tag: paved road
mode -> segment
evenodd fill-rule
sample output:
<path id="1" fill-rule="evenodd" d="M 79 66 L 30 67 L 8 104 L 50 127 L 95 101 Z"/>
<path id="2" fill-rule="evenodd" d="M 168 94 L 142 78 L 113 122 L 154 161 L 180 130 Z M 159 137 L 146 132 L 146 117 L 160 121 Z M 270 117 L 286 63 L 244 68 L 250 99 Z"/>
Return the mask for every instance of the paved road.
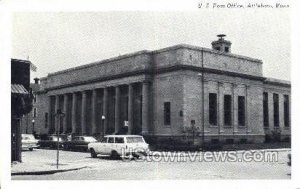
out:
<path id="1" fill-rule="evenodd" d="M 114 160 L 104 157 L 99 157 L 95 159 L 90 158 L 90 153 L 70 152 L 62 152 L 61 156 L 62 161 L 85 165 L 87 168 L 75 171 L 66 172 L 49 175 L 12 176 L 12 180 L 96 180 L 135 179 L 290 179 L 291 168 L 286 164 L 288 151 L 280 151 L 278 154 L 278 161 L 274 162 L 257 162 L 253 161 L 247 162 L 232 162 L 228 161 L 222 162 L 193 161 L 188 158 L 186 159 L 181 159 L 182 163 L 175 160 L 175 162 L 169 161 L 145 161 L 141 162 L 137 161 L 132 161 Z M 24 159 L 33 158 L 37 161 L 37 159 L 45 159 L 51 157 L 55 157 L 55 151 L 51 150 L 38 150 L 33 153 L 29 152 L 24 153 Z M 221 152 L 224 154 L 227 152 Z"/>

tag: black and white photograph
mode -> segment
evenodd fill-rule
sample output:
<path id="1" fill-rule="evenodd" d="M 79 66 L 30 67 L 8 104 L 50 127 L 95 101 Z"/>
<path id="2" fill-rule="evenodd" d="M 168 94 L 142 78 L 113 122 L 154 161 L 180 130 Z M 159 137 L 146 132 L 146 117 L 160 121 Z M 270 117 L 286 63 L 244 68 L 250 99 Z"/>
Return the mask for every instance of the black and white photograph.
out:
<path id="1" fill-rule="evenodd" d="M 8 72 L 3 86 L 9 87 L 7 100 L 11 110 L 3 107 L 8 125 L 4 124 L 6 144 L 7 162 L 1 162 L 8 170 L 1 170 L 1 187 L 6 188 L 15 188 L 25 181 L 34 183 L 38 180 L 46 183 L 36 187 L 48 188 L 47 181 L 88 181 L 105 188 L 105 181 L 136 181 L 197 181 L 195 187 L 201 186 L 201 182 L 224 181 L 229 189 L 229 181 L 245 180 L 249 183 L 268 181 L 276 188 L 276 184 L 272 180 L 280 180 L 279 188 L 297 186 L 297 157 L 293 158 L 299 149 L 295 147 L 298 134 L 293 131 L 297 124 L 297 114 L 294 107 L 299 101 L 294 93 L 297 89 L 294 78 L 296 59 L 295 54 L 300 42 L 294 38 L 295 30 L 293 8 L 297 4 L 292 1 L 208 1 L 197 0 L 191 2 L 191 9 L 170 7 L 166 9 L 160 7 L 145 9 L 128 5 L 127 9 L 102 8 L 100 3 L 94 3 L 93 8 L 85 10 L 74 8 L 65 10 L 55 3 L 57 10 L 43 7 L 39 10 L 19 7 L 16 2 L 4 7 L 3 18 L 9 29 L 3 36 L 9 46 L 4 55 Z M 247 183 L 236 188 L 250 188 Z"/>

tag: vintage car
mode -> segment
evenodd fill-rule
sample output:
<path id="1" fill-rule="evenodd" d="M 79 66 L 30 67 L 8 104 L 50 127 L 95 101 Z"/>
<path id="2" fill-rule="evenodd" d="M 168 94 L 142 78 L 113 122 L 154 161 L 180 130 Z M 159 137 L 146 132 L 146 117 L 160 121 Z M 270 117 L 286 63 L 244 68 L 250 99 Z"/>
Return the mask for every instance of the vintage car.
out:
<path id="1" fill-rule="evenodd" d="M 39 140 L 35 139 L 34 135 L 30 134 L 23 134 L 21 135 L 22 139 L 22 150 L 28 150 L 33 151 L 34 148 L 38 148 L 38 141 Z"/>
<path id="2" fill-rule="evenodd" d="M 63 148 L 64 144 L 65 139 L 66 140 L 64 136 L 57 137 L 56 135 L 50 135 L 42 137 L 41 138 L 39 142 L 40 149 L 41 148 L 49 148 L 56 149 L 57 147 L 57 142 L 59 146 L 59 148 Z"/>
<path id="3" fill-rule="evenodd" d="M 88 149 L 88 144 L 92 142 L 97 142 L 97 141 L 94 137 L 90 136 L 75 136 L 71 137 L 71 140 L 65 141 L 64 144 L 64 149 L 66 150 L 70 150 L 87 151 Z"/>
<path id="4" fill-rule="evenodd" d="M 142 155 L 147 155 L 149 151 L 149 146 L 145 141 L 143 137 L 138 135 L 108 135 L 104 137 L 104 138 L 101 142 L 97 142 L 89 143 L 88 146 L 92 158 L 96 158 L 98 154 L 105 155 L 109 155 L 113 158 L 116 158 L 122 156 L 129 156 L 131 155 L 135 157 L 138 157 Z"/>

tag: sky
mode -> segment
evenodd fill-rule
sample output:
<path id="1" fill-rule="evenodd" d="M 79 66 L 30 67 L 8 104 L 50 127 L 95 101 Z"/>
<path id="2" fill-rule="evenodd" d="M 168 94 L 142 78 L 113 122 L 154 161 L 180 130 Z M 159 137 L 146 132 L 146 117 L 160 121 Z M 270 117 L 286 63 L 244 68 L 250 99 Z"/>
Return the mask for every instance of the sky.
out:
<path id="1" fill-rule="evenodd" d="M 290 80 L 290 19 L 288 9 L 256 10 L 246 11 L 233 10 L 229 11 L 202 11 L 160 12 L 138 11 L 116 12 L 111 11 L 101 12 L 18 12 L 13 14 L 12 35 L 12 58 L 28 59 L 37 66 L 37 72 L 32 72 L 32 77 L 43 77 L 50 73 L 73 67 L 82 65 L 125 54 L 143 50 L 154 50 L 182 43 L 203 47 L 211 48 L 211 42 L 217 39 L 216 35 L 222 33 L 227 35 L 226 39 L 232 42 L 231 53 L 263 60 L 263 76 L 286 80 Z"/>

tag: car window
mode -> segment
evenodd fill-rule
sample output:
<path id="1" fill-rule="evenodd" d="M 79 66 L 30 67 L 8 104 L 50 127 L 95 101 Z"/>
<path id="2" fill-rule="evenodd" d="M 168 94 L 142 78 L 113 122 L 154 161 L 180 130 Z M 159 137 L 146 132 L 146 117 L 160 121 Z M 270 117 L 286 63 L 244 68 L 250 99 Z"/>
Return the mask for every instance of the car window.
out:
<path id="1" fill-rule="evenodd" d="M 22 140 L 34 140 L 35 139 L 33 135 L 22 135 Z"/>
<path id="2" fill-rule="evenodd" d="M 50 140 L 55 141 L 63 141 L 63 140 L 60 136 L 59 138 L 56 136 L 52 136 L 50 139 Z"/>
<path id="3" fill-rule="evenodd" d="M 108 143 L 114 143 L 114 137 L 108 137 Z"/>
<path id="4" fill-rule="evenodd" d="M 128 143 L 144 143 L 144 141 L 142 137 L 128 137 L 126 138 L 127 142 Z"/>
<path id="5" fill-rule="evenodd" d="M 122 137 L 115 137 L 115 143 L 124 143 L 124 138 Z"/>
<path id="6" fill-rule="evenodd" d="M 109 138 L 105 137 L 101 139 L 100 142 L 103 143 L 107 143 L 107 139 Z"/>
<path id="7" fill-rule="evenodd" d="M 96 142 L 97 140 L 93 137 L 84 137 L 84 141 L 89 142 Z"/>

